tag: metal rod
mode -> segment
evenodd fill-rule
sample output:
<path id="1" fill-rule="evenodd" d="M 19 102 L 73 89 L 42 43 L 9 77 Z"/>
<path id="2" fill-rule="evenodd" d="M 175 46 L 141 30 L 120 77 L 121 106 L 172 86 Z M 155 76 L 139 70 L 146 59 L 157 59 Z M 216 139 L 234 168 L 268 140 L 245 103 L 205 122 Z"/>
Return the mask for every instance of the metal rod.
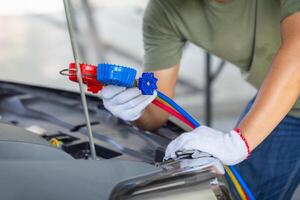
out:
<path id="1" fill-rule="evenodd" d="M 76 36 L 73 29 L 72 24 L 72 18 L 70 12 L 71 12 L 70 8 L 70 4 L 69 0 L 63 0 L 68 29 L 73 54 L 76 67 L 77 74 L 79 85 L 80 92 L 85 118 L 87 128 L 88 132 L 89 142 L 92 159 L 95 160 L 96 158 L 96 154 L 93 136 L 90 122 L 88 109 L 87 105 L 86 98 L 83 86 L 81 71 L 79 65 L 78 54 L 76 40 Z"/>
<path id="2" fill-rule="evenodd" d="M 211 111 L 211 88 L 212 84 L 211 73 L 211 57 L 209 53 L 205 53 L 206 59 L 206 78 L 205 101 L 205 117 L 206 125 L 209 126 L 211 125 L 212 114 Z"/>

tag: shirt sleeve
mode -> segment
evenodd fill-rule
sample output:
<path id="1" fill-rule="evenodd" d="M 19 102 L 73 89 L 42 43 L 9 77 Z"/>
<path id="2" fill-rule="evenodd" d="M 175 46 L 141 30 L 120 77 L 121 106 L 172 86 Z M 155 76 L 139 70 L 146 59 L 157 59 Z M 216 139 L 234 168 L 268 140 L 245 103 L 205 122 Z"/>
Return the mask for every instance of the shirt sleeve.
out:
<path id="1" fill-rule="evenodd" d="M 300 0 L 280 0 L 281 8 L 281 21 L 285 19 L 287 17 L 295 13 L 300 11 Z"/>
<path id="2" fill-rule="evenodd" d="M 144 58 L 144 66 L 146 71 L 153 71 L 168 68 L 180 62 L 182 54 L 182 49 L 184 45 L 185 41 L 181 35 L 177 29 L 176 31 L 176 26 L 168 12 L 171 8 L 167 6 L 167 1 L 161 1 L 151 0 L 148 5 L 145 12 L 143 22 L 143 33 L 144 49 L 145 53 Z"/>

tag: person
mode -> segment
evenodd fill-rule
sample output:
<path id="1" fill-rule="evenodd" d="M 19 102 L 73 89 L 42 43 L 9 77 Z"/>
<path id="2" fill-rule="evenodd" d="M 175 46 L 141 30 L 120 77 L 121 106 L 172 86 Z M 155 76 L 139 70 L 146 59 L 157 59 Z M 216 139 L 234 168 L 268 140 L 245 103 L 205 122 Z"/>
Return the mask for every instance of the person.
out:
<path id="1" fill-rule="evenodd" d="M 146 71 L 153 71 L 158 79 L 158 89 L 172 98 L 174 97 L 174 90 L 179 71 L 180 61 L 184 44 L 189 41 L 222 58 L 238 66 L 247 77 L 247 81 L 258 89 L 257 95 L 248 105 L 235 129 L 226 133 L 208 127 L 202 126 L 190 132 L 182 134 L 168 145 L 165 156 L 176 157 L 175 151 L 186 149 L 193 149 L 209 153 L 217 158 L 226 165 L 236 165 L 238 171 L 243 177 L 257 199 L 291 199 L 293 193 L 299 184 L 300 178 L 300 97 L 300 0 L 190 0 L 186 1 L 178 0 L 151 0 L 146 9 L 143 21 L 143 32 L 145 53 L 144 64 Z M 157 95 L 143 96 L 137 88 L 126 88 L 114 86 L 106 86 L 102 92 L 104 106 L 115 115 L 125 120 L 132 121 L 139 127 L 148 130 L 155 130 L 166 122 L 168 115 L 158 108 L 150 104 Z"/>

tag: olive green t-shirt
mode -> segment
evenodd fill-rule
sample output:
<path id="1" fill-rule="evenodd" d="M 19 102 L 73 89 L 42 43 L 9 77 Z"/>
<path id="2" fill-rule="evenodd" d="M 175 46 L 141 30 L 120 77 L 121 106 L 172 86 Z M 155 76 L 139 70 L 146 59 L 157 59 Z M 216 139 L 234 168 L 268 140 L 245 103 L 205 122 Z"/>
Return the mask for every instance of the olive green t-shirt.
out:
<path id="1" fill-rule="evenodd" d="M 187 40 L 226 60 L 238 66 L 243 72 L 247 73 L 247 81 L 257 88 L 259 88 L 281 43 L 280 26 L 280 22 L 286 17 L 296 12 L 300 11 L 300 0 L 230 0 L 226 3 L 221 3 L 211 0 L 151 0 L 148 5 L 144 16 L 143 27 L 144 46 L 145 50 L 144 65 L 146 70 L 151 71 L 168 68 L 180 62 L 183 46 Z M 300 117 L 300 99 L 298 100 L 289 114 Z"/>

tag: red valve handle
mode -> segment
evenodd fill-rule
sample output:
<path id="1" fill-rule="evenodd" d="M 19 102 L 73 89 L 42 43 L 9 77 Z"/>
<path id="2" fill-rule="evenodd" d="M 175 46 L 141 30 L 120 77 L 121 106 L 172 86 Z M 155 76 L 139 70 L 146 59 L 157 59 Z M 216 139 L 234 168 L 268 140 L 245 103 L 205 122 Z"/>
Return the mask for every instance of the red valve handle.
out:
<path id="1" fill-rule="evenodd" d="M 83 83 L 87 85 L 87 90 L 95 94 L 99 92 L 103 88 L 103 84 L 98 81 L 97 78 L 97 66 L 88 64 L 80 64 L 79 63 L 82 76 Z M 73 81 L 74 82 L 78 82 L 76 71 L 76 67 L 75 63 L 70 63 L 69 66 L 69 80 Z"/>

